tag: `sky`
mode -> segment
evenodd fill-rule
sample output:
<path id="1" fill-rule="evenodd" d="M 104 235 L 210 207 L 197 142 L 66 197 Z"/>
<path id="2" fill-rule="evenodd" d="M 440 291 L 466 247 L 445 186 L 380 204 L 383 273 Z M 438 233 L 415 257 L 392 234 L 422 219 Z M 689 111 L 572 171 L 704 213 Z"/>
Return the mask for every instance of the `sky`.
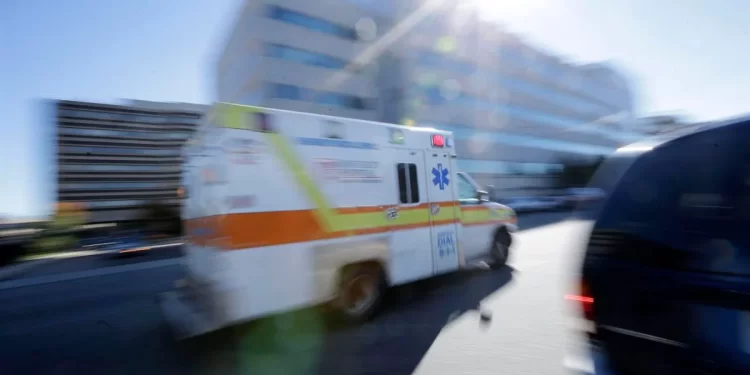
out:
<path id="1" fill-rule="evenodd" d="M 0 114 L 0 216 L 37 216 L 49 212 L 54 176 L 49 162 L 51 153 L 50 115 L 43 103 L 44 98 L 108 102 L 129 98 L 146 100 L 206 103 L 213 101 L 213 65 L 241 4 L 241 0 L 1 0 L 0 5 Z M 750 49 L 743 48 L 750 32 L 745 16 L 750 13 L 750 2 L 739 0 L 605 0 L 465 0 L 481 8 L 488 18 L 504 23 L 511 31 L 523 34 L 530 43 L 572 62 L 609 61 L 631 80 L 639 114 L 678 112 L 698 121 L 727 117 L 746 112 L 747 102 L 741 88 L 750 87 Z"/>

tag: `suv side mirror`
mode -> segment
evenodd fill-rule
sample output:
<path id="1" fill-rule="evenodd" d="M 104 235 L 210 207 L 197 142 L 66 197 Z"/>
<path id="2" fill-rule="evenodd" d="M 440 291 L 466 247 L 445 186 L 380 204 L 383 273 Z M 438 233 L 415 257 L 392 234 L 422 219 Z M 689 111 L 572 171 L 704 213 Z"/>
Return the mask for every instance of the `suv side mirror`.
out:
<path id="1" fill-rule="evenodd" d="M 490 197 L 488 192 L 481 190 L 477 190 L 477 199 L 481 202 L 488 202 L 490 201 Z"/>

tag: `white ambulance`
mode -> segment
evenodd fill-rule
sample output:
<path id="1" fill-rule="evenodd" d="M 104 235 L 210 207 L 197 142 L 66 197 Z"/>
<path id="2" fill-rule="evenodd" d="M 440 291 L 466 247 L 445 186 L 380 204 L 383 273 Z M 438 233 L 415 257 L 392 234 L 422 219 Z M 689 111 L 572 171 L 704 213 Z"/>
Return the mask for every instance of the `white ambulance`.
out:
<path id="1" fill-rule="evenodd" d="M 357 321 L 368 319 L 377 307 L 386 288 L 462 269 L 480 261 L 503 266 L 508 258 L 512 232 L 516 231 L 516 215 L 510 208 L 489 201 L 487 195 L 467 174 L 457 171 L 452 133 L 429 128 L 411 127 L 223 103 L 218 103 L 198 130 L 186 157 L 183 218 L 186 238 L 183 259 L 187 276 L 176 289 L 161 296 L 161 307 L 168 321 L 182 339 L 279 312 L 323 304 L 331 306 L 345 319 Z"/>

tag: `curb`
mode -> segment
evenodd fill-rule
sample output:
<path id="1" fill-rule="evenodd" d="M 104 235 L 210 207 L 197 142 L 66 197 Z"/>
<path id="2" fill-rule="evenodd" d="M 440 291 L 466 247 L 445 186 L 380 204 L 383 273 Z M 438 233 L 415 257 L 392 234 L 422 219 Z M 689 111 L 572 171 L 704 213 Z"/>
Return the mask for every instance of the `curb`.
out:
<path id="1" fill-rule="evenodd" d="M 19 275 L 29 271 L 33 268 L 40 266 L 49 264 L 60 260 L 64 258 L 46 258 L 48 259 L 31 260 L 22 262 L 22 263 L 7 266 L 0 269 L 0 280 L 5 280 L 13 278 Z"/>

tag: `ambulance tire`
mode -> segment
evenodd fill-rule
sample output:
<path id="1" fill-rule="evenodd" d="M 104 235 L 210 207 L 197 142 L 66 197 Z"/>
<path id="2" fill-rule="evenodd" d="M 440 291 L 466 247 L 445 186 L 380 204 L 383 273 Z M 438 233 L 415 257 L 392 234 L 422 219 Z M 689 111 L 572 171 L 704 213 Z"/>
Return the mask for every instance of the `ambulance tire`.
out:
<path id="1" fill-rule="evenodd" d="M 511 234 L 504 228 L 502 228 L 497 231 L 493 240 L 491 251 L 491 255 L 493 259 L 492 268 L 495 269 L 499 269 L 505 266 L 509 256 L 510 248 L 512 241 Z"/>
<path id="2" fill-rule="evenodd" d="M 336 317 L 341 323 L 348 324 L 359 324 L 370 320 L 379 308 L 385 295 L 386 283 L 382 267 L 376 263 L 367 262 L 369 263 L 357 264 L 344 267 L 341 272 L 338 297 L 335 303 L 335 309 Z M 363 301 L 359 302 L 352 306 L 352 297 L 357 294 Z"/>

